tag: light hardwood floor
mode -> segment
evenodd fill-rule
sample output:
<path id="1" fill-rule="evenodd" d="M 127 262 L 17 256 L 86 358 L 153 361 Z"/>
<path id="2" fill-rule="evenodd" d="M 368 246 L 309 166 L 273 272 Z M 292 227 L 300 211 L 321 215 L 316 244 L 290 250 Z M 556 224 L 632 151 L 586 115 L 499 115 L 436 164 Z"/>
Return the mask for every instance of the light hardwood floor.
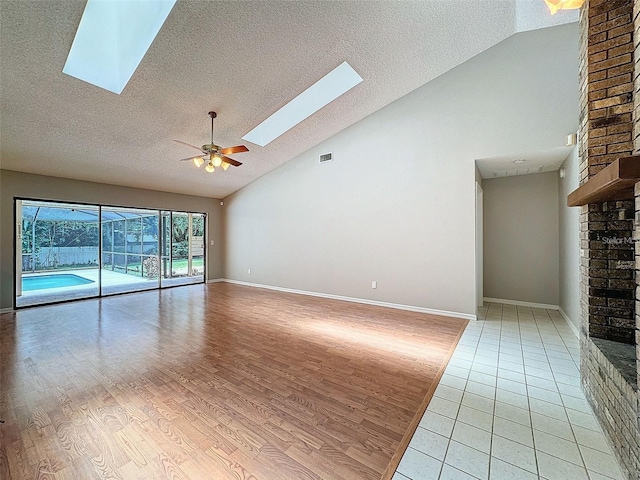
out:
<path id="1" fill-rule="evenodd" d="M 184 287 L 35 308 L 0 315 L 0 433 L 0 478 L 5 479 L 252 479 L 378 479 L 391 477 L 467 321 L 221 283 Z"/>

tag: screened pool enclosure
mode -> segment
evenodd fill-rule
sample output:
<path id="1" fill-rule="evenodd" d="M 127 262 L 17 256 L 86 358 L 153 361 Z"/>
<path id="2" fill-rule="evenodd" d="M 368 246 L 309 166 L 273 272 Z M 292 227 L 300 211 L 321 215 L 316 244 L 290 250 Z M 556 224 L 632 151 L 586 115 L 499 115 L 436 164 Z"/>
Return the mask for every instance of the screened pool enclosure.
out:
<path id="1" fill-rule="evenodd" d="M 83 298 L 205 282 L 205 214 L 201 213 L 142 209 L 29 200 L 15 200 L 16 224 L 21 226 L 16 233 L 16 307 Z"/>

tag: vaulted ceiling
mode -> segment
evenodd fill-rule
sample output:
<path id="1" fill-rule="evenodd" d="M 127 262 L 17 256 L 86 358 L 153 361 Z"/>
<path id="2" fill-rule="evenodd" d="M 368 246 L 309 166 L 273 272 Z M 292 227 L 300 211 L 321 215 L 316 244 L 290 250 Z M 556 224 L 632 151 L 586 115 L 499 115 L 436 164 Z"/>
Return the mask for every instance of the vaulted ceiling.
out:
<path id="1" fill-rule="evenodd" d="M 517 0 L 323 1 L 225 1 L 179 0 L 122 94 L 117 95 L 61 73 L 84 8 L 85 1 L 59 0 L 35 1 L 0 1 L 0 167 L 4 169 L 219 198 L 224 197 L 358 121 L 517 32 L 576 20 L 576 14 L 549 16 L 541 0 Z M 243 135 L 345 60 L 362 76 L 364 82 L 263 148 L 241 140 Z M 251 151 L 234 157 L 245 165 L 209 174 L 177 159 L 193 155 L 194 151 L 171 140 L 178 139 L 198 146 L 210 141 L 210 109 L 217 112 L 214 141 L 223 147 L 245 143 Z"/>

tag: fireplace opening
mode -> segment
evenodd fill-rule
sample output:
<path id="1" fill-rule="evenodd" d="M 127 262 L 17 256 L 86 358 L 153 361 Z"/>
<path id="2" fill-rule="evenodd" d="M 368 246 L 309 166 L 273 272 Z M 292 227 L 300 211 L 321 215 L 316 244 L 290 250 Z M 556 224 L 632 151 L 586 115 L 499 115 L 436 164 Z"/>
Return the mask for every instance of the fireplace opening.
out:
<path id="1" fill-rule="evenodd" d="M 589 333 L 591 337 L 604 339 L 627 344 L 635 344 L 635 248 L 633 236 L 634 200 L 625 201 L 607 202 L 589 205 L 589 263 L 588 267 L 589 279 Z"/>
<path id="2" fill-rule="evenodd" d="M 581 274 L 583 322 L 582 328 L 585 335 L 625 382 L 636 391 L 638 382 L 637 357 L 637 319 L 636 306 L 640 297 L 636 266 L 640 264 L 640 173 L 640 155 L 628 155 L 615 159 L 609 164 L 598 169 L 586 167 L 589 174 L 577 189 L 568 196 L 568 206 L 581 206 Z M 590 344 L 583 345 L 588 350 Z"/>
<path id="3" fill-rule="evenodd" d="M 592 341 L 632 388 L 637 389 L 636 345 L 636 325 L 635 304 L 636 292 L 634 220 L 636 213 L 634 199 L 588 204 L 588 268 L 588 334 Z"/>

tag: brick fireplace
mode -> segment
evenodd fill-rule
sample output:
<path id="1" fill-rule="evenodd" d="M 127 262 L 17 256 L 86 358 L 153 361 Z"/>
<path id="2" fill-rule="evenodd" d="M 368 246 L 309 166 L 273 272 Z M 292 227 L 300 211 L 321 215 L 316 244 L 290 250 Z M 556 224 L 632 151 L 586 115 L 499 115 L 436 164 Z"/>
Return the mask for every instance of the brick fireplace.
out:
<path id="1" fill-rule="evenodd" d="M 569 204 L 580 205 L 581 271 L 581 372 L 583 388 L 626 474 L 633 479 L 640 478 L 640 397 L 638 393 L 640 342 L 640 193 L 640 155 L 640 132 L 640 0 L 587 0 L 580 13 L 580 168 L 580 188 L 570 195 Z"/>

